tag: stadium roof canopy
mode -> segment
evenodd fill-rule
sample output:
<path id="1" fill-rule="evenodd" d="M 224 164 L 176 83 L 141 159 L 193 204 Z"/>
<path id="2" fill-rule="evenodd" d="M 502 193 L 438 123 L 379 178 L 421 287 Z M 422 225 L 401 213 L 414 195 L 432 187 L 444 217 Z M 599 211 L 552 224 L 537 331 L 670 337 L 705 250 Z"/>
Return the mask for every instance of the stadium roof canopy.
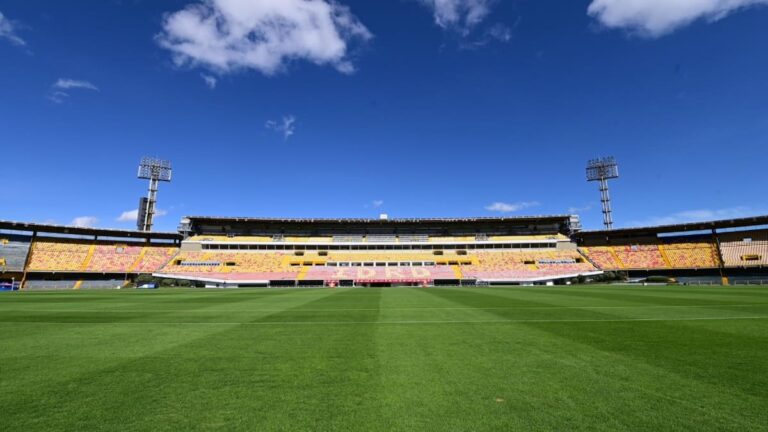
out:
<path id="1" fill-rule="evenodd" d="M 385 219 L 375 218 L 269 218 L 247 217 L 221 217 L 199 216 L 186 216 L 192 223 L 197 222 L 217 224 L 234 223 L 254 223 L 273 222 L 290 224 L 291 223 L 332 223 L 347 224 L 351 223 L 360 224 L 399 224 L 438 223 L 506 222 L 510 221 L 540 223 L 545 222 L 559 222 L 570 219 L 571 215 L 544 215 L 540 216 L 483 217 L 451 218 L 389 218 Z"/>
<path id="2" fill-rule="evenodd" d="M 660 234 L 671 233 L 679 233 L 737 228 L 746 228 L 765 225 L 768 225 L 768 215 L 750 217 L 709 221 L 655 226 L 626 228 L 610 230 L 591 230 L 578 232 L 573 237 L 579 239 L 616 238 L 622 238 L 641 237 Z"/>
<path id="3" fill-rule="evenodd" d="M 180 234 L 173 232 L 150 232 L 126 230 L 99 228 L 69 226 L 23 222 L 5 221 L 0 221 L 0 230 L 6 230 L 30 232 L 89 236 L 134 238 L 141 239 L 168 240 L 181 240 Z"/>
<path id="4" fill-rule="evenodd" d="M 571 215 L 546 215 L 540 216 L 491 217 L 457 218 L 277 218 L 225 217 L 190 216 L 182 219 L 182 226 L 186 226 L 190 233 L 207 234 L 226 232 L 252 233 L 256 232 L 273 233 L 306 231 L 329 234 L 385 232 L 398 232 L 417 231 L 442 232 L 450 230 L 473 232 L 480 227 L 504 231 L 513 230 L 533 232 L 565 232 L 570 229 Z"/>

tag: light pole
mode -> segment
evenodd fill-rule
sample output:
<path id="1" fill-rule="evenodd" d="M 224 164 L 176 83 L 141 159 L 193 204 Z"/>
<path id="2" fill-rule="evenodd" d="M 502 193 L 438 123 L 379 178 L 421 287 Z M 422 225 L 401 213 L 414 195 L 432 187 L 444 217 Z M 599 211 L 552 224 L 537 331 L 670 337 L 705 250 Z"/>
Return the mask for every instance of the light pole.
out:
<path id="1" fill-rule="evenodd" d="M 608 180 L 619 178 L 617 162 L 614 157 L 605 157 L 603 158 L 595 159 L 588 161 L 586 172 L 588 181 L 598 181 L 601 197 L 602 210 L 604 219 L 604 225 L 606 230 L 613 230 L 613 225 L 612 212 L 610 198 Z"/>

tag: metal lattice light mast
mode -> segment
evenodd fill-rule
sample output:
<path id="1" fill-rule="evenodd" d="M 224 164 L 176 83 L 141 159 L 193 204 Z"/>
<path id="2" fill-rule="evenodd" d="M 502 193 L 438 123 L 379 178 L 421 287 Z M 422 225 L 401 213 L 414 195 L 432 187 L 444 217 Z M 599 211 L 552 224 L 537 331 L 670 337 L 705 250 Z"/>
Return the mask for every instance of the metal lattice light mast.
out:
<path id="1" fill-rule="evenodd" d="M 155 206 L 159 182 L 171 182 L 172 170 L 170 161 L 157 159 L 148 157 L 143 157 L 138 170 L 138 179 L 148 179 L 149 183 L 148 196 L 140 199 L 139 210 L 137 220 L 137 228 L 142 231 L 151 231 L 155 212 Z"/>
<path id="2" fill-rule="evenodd" d="M 610 230 L 613 228 L 612 212 L 609 193 L 608 180 L 619 178 L 617 162 L 614 157 L 604 157 L 606 158 L 595 159 L 588 161 L 586 172 L 588 181 L 599 181 L 602 207 L 605 229 Z"/>

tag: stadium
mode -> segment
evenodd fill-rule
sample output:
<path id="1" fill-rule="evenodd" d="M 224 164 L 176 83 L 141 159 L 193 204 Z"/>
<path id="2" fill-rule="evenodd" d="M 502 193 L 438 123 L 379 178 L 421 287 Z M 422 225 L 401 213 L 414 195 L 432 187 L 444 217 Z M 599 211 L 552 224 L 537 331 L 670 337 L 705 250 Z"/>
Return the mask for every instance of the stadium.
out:
<path id="1" fill-rule="evenodd" d="M 86 429 L 183 430 L 362 430 L 637 429 L 760 430 L 766 425 L 765 371 L 768 267 L 768 216 L 614 229 L 607 179 L 619 177 L 614 158 L 589 161 L 586 179 L 600 181 L 604 230 L 584 230 L 578 214 L 459 218 L 289 218 L 184 216 L 175 232 L 152 231 L 160 181 L 171 181 L 171 162 L 144 157 L 137 177 L 150 181 L 147 196 L 140 199 L 135 231 L 0 220 L 0 302 L 3 381 L 13 409 L 0 420 L 0 429 L 45 430 L 78 426 Z M 594 175 L 596 164 L 608 169 Z"/>
<path id="2" fill-rule="evenodd" d="M 436 219 L 280 219 L 190 216 L 182 219 L 177 233 L 82 228 L 1 221 L 0 263 L 2 282 L 19 290 L 133 287 L 147 277 L 200 287 L 269 287 L 553 285 L 588 280 L 607 272 L 623 273 L 628 279 L 641 280 L 650 276 L 667 277 L 687 284 L 768 284 L 768 216 L 655 227 L 582 231 L 577 215 L 494 218 Z"/>
<path id="3" fill-rule="evenodd" d="M 768 215 L 657 226 L 614 228 L 608 180 L 619 177 L 615 158 L 588 161 L 587 180 L 600 182 L 604 230 L 584 230 L 578 214 L 501 217 L 427 218 L 292 218 L 183 216 L 175 232 L 153 231 L 160 182 L 171 181 L 171 162 L 143 157 L 137 177 L 149 181 L 148 194 L 140 199 L 135 231 L 0 220 L 0 297 L 3 382 L 15 408 L 0 421 L 3 430 L 96 429 L 167 430 L 497 430 L 501 429 L 760 430 L 768 423 L 765 388 L 768 263 Z"/>
<path id="4" fill-rule="evenodd" d="M 768 124 L 768 0 L 225 0 L 103 1 L 24 0 L 0 2 L 0 389 L 0 432 L 77 431 L 545 432 L 768 431 L 768 202 L 765 198 Z"/>
<path id="5" fill-rule="evenodd" d="M 183 430 L 497 430 L 501 429 L 760 430 L 765 427 L 765 334 L 768 243 L 768 216 L 654 227 L 583 231 L 576 215 L 495 218 L 399 219 L 281 219 L 191 216 L 182 218 L 178 232 L 129 231 L 0 221 L 2 280 L 9 292 L 0 294 L 0 341 L 6 411 L 0 424 L 6 430 L 48 430 L 76 426 L 88 429 Z"/>

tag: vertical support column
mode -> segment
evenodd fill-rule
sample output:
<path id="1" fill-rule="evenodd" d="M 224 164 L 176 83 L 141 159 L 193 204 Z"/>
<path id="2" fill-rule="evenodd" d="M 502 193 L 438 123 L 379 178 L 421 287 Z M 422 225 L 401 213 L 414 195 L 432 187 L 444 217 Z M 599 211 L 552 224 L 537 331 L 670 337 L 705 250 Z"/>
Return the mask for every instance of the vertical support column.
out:
<path id="1" fill-rule="evenodd" d="M 149 184 L 148 197 L 147 207 L 143 227 L 143 231 L 151 231 L 153 223 L 153 218 L 155 211 L 155 206 L 156 198 L 158 187 L 158 179 L 154 178 L 151 178 Z"/>
<path id="2" fill-rule="evenodd" d="M 600 182 L 601 201 L 605 228 L 610 231 L 613 228 L 612 213 L 610 201 L 610 197 L 607 179 L 601 177 Z"/>
<path id="3" fill-rule="evenodd" d="M 725 263 L 720 241 L 715 228 L 712 228 L 711 233 L 712 239 L 715 246 L 716 255 L 719 261 L 718 266 L 719 273 L 722 285 L 728 285 L 728 280 L 725 274 Z"/>

